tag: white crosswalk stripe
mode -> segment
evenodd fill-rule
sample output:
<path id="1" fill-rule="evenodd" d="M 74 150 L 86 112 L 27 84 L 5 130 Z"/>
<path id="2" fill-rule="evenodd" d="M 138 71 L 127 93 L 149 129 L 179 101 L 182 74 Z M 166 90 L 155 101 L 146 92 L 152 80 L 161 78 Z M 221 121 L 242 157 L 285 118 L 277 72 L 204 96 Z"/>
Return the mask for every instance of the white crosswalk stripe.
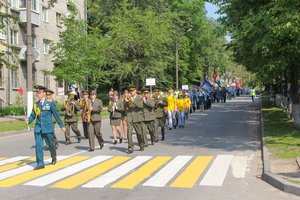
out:
<path id="1" fill-rule="evenodd" d="M 34 163 L 24 166 L 11 170 L 4 172 L 0 173 L 0 180 L 3 180 L 7 178 L 12 177 L 16 175 L 24 173 L 32 170 L 36 167 L 36 163 Z M 70 156 L 59 156 L 58 155 L 57 160 L 60 161 L 69 157 Z M 52 159 L 47 159 L 46 161 L 45 159 L 45 164 L 50 164 L 50 163 Z"/>
<path id="2" fill-rule="evenodd" d="M 42 177 L 32 181 L 26 183 L 23 185 L 41 186 L 45 186 L 54 182 L 62 179 L 78 172 L 85 169 L 90 167 L 94 165 L 104 161 L 112 157 L 113 156 L 97 156 L 95 157 L 90 159 L 71 166 L 55 172 Z"/>
<path id="3" fill-rule="evenodd" d="M 111 183 L 115 181 L 128 173 L 132 170 L 144 163 L 152 158 L 152 156 L 138 156 L 113 170 L 86 184 L 81 187 L 92 188 L 102 188 Z"/>
<path id="4" fill-rule="evenodd" d="M 200 185 L 205 186 L 222 186 L 224 180 L 226 176 L 228 169 L 233 158 L 233 156 L 231 155 L 218 155 L 207 172 L 204 177 L 200 183 Z"/>
<path id="5" fill-rule="evenodd" d="M 232 173 L 233 177 L 238 178 L 245 178 L 245 176 L 247 168 L 248 157 L 246 156 L 235 156 L 232 161 L 230 166 L 231 166 Z"/>
<path id="6" fill-rule="evenodd" d="M 23 160 L 29 158 L 28 156 L 18 156 L 16 157 L 15 157 L 3 160 L 0 161 L 0 166 L 1 166 L 12 163 L 18 161 Z"/>
<path id="7" fill-rule="evenodd" d="M 45 166 L 45 171 L 42 170 L 35 173 L 41 172 L 40 176 L 27 176 L 26 180 L 21 175 L 28 173 L 36 167 L 36 163 L 23 164 L 19 166 L 16 162 L 21 162 L 29 158 L 28 156 L 18 156 L 0 161 L 0 166 L 4 169 L 0 174 L 0 182 L 10 181 L 15 184 L 10 184 L 3 183 L 0 187 L 12 187 L 13 185 L 36 186 L 42 187 L 60 183 L 67 184 L 68 178 L 77 184 L 73 187 L 94 188 L 114 187 L 117 183 L 124 185 L 134 182 L 138 179 L 142 181 L 136 183 L 131 189 L 137 186 L 158 187 L 165 187 L 176 188 L 172 186 L 175 181 L 178 188 L 186 188 L 182 186 L 187 182 L 192 182 L 189 188 L 197 186 L 211 186 L 218 187 L 223 186 L 226 176 L 241 179 L 245 178 L 248 169 L 251 156 L 216 155 L 214 160 L 201 168 L 202 161 L 195 165 L 195 158 L 202 158 L 206 156 L 194 156 L 184 155 L 169 157 L 163 162 L 157 162 L 166 156 L 147 156 L 123 157 L 120 161 L 119 156 L 109 156 L 103 155 L 92 157 L 85 156 L 85 159 L 74 160 L 71 164 L 59 166 L 60 161 L 67 159 L 75 158 L 76 156 L 72 155 L 70 156 L 58 156 L 58 165 Z M 191 173 L 185 173 L 190 168 L 199 175 L 194 183 L 191 181 L 195 179 Z M 51 158 L 45 160 L 45 164 L 51 164 Z M 148 169 L 156 168 L 157 168 L 147 175 Z M 19 183 L 12 178 L 19 177 Z M 80 181 L 76 181 L 79 176 L 83 176 Z M 67 189 L 67 186 L 60 186 L 61 189 Z M 103 169 L 103 172 L 97 173 L 99 169 Z M 88 177 L 82 175 L 85 173 Z M 152 162 L 156 159 L 158 161 Z"/>
<path id="8" fill-rule="evenodd" d="M 192 156 L 178 156 L 175 158 L 170 162 L 163 168 L 151 178 L 146 182 L 142 185 L 145 186 L 162 187 L 166 185 L 182 168 L 186 165 L 186 163 L 192 159 Z"/>

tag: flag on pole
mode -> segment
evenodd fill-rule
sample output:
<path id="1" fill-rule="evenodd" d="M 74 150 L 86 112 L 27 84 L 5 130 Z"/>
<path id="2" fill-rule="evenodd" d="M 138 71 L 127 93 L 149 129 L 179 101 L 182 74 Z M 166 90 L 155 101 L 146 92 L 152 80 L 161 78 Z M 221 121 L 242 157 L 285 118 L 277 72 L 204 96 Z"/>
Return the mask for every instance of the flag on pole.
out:
<path id="1" fill-rule="evenodd" d="M 24 92 L 21 86 L 20 86 L 18 90 L 17 91 L 19 94 L 23 95 Z"/>
<path id="2" fill-rule="evenodd" d="M 210 93 L 212 90 L 212 86 L 210 82 L 206 80 L 202 83 L 202 89 L 204 90 L 208 93 Z"/>
<path id="3" fill-rule="evenodd" d="M 219 76 L 218 72 L 217 71 L 214 77 L 214 82 L 220 87 L 224 86 Z"/>

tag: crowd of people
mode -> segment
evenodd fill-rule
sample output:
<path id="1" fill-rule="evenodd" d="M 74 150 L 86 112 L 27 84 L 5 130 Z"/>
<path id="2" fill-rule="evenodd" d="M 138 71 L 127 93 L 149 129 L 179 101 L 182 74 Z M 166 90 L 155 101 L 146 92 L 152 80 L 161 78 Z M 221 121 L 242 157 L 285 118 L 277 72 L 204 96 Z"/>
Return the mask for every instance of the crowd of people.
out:
<path id="1" fill-rule="evenodd" d="M 134 152 L 134 146 L 132 134 L 134 129 L 140 151 L 144 151 L 145 147 L 149 145 L 154 145 L 159 141 L 165 140 L 166 127 L 169 130 L 179 128 L 185 128 L 189 123 L 189 115 L 197 110 L 208 110 L 213 102 L 225 102 L 230 95 L 230 92 L 224 88 L 207 90 L 195 87 L 191 90 L 174 91 L 170 87 L 165 94 L 159 87 L 155 86 L 152 94 L 149 87 L 143 88 L 140 92 L 135 85 L 129 85 L 121 96 L 116 90 L 110 90 L 108 94 L 109 98 L 108 108 L 110 123 L 113 139 L 112 144 L 116 145 L 127 139 L 128 147 L 127 153 L 130 154 Z M 97 98 L 97 93 L 95 90 L 89 91 L 82 91 L 80 96 L 77 92 L 70 92 L 61 109 L 64 113 L 64 123 L 60 118 L 56 108 L 57 103 L 53 100 L 52 96 L 54 92 L 42 86 L 36 86 L 38 102 L 34 103 L 33 110 L 29 118 L 24 120 L 28 125 L 36 119 L 34 131 L 35 135 L 37 164 L 37 169 L 44 168 L 43 153 L 44 146 L 43 140 L 46 142 L 46 148 L 50 151 L 52 159 L 52 164 L 56 164 L 56 150 L 58 146 L 58 142 L 54 132 L 54 117 L 65 136 L 65 145 L 71 144 L 70 129 L 74 132 L 77 138 L 78 144 L 84 138 L 89 140 L 89 151 L 95 151 L 95 137 L 101 149 L 105 146 L 101 130 L 101 113 L 103 109 L 103 104 L 102 100 Z M 83 129 L 83 137 L 78 129 L 78 112 L 81 112 L 81 117 Z M 148 135 L 150 135 L 150 143 L 148 140 Z"/>

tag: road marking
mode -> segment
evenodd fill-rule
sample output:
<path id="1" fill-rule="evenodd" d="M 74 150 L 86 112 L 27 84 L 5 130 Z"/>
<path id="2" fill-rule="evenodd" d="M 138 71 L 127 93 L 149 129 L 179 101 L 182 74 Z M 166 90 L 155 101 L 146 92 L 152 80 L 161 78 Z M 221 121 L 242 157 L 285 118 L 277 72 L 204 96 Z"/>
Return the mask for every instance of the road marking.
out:
<path id="1" fill-rule="evenodd" d="M 30 158 L 27 158 L 23 160 L 18 161 L 2 166 L 0 166 L 0 172 L 2 172 L 14 169 L 28 164 L 32 163 L 36 161 L 36 158 L 34 157 Z"/>
<path id="2" fill-rule="evenodd" d="M 4 157 L 0 157 L 0 160 L 4 160 L 5 158 Z"/>
<path id="3" fill-rule="evenodd" d="M 201 175 L 212 159 L 214 157 L 208 156 L 199 156 L 194 160 L 192 162 L 179 176 L 170 186 L 170 187 L 183 188 L 192 188 Z"/>
<path id="4" fill-rule="evenodd" d="M 133 170 L 140 165 L 144 163 L 152 158 L 152 156 L 137 156 L 131 160 L 111 171 L 105 174 L 82 186 L 82 187 L 93 188 L 102 188 L 111 183 L 130 172 L 132 170 Z"/>
<path id="5" fill-rule="evenodd" d="M 84 160 L 88 158 L 87 156 L 75 156 L 77 157 L 72 157 L 56 163 L 56 165 L 49 165 L 47 166 L 43 169 L 35 171 L 35 170 L 24 173 L 7 179 L 0 181 L 0 187 L 9 187 L 14 186 L 18 184 L 20 184 L 35 178 L 46 174 L 52 172 L 56 170 L 73 164 Z"/>
<path id="6" fill-rule="evenodd" d="M 22 167 L 20 167 L 15 169 L 0 173 L 0 180 L 1 180 L 21 174 L 32 170 L 37 166 L 36 162 Z M 68 156 L 58 156 L 57 159 L 58 161 L 68 158 Z M 51 159 L 47 159 L 46 161 L 45 159 L 45 163 L 46 165 L 51 163 Z"/>
<path id="7" fill-rule="evenodd" d="M 26 183 L 23 185 L 40 186 L 44 186 L 67 177 L 78 172 L 82 170 L 90 167 L 106 160 L 112 157 L 110 156 L 97 156 L 92 158 L 73 165 L 71 166 L 55 172 L 39 178 L 35 180 Z"/>
<path id="8" fill-rule="evenodd" d="M 173 157 L 163 156 L 160 156 L 156 157 L 151 160 L 134 172 L 127 176 L 123 179 L 111 186 L 111 188 L 117 188 L 132 189 L 140 183 L 147 178 L 160 167 L 171 159 Z"/>
<path id="9" fill-rule="evenodd" d="M 122 157 L 118 156 L 111 159 L 100 164 L 90 168 L 75 175 L 61 181 L 50 187 L 55 188 L 72 189 L 87 182 L 91 180 L 109 170 L 121 164 L 130 159 L 129 157 Z"/>
<path id="10" fill-rule="evenodd" d="M 146 182 L 142 185 L 145 186 L 164 187 L 180 170 L 181 168 L 185 166 L 187 162 L 191 160 L 193 156 L 178 156 L 171 161 L 157 173 L 151 178 Z"/>
<path id="11" fill-rule="evenodd" d="M 3 160 L 0 161 L 0 166 L 6 165 L 17 161 L 23 160 L 29 158 L 29 156 L 19 156 L 15 157 Z"/>
<path id="12" fill-rule="evenodd" d="M 222 186 L 223 182 L 225 178 L 232 159 L 233 159 L 233 156 L 231 155 L 218 155 L 214 161 L 204 177 L 200 183 L 200 185 L 205 186 Z"/>
<path id="13" fill-rule="evenodd" d="M 248 157 L 246 156 L 235 156 L 232 160 L 230 165 L 231 167 L 231 171 L 234 178 L 245 178 L 245 176 L 247 168 Z"/>

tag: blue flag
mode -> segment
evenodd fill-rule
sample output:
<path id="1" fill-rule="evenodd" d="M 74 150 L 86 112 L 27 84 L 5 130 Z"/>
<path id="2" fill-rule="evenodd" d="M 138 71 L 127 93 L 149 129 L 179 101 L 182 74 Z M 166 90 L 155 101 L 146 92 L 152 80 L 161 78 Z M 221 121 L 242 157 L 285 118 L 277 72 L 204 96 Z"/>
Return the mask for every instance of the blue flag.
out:
<path id="1" fill-rule="evenodd" d="M 212 86 L 209 81 L 205 80 L 202 84 L 202 89 L 204 90 L 209 94 L 212 90 Z"/>

